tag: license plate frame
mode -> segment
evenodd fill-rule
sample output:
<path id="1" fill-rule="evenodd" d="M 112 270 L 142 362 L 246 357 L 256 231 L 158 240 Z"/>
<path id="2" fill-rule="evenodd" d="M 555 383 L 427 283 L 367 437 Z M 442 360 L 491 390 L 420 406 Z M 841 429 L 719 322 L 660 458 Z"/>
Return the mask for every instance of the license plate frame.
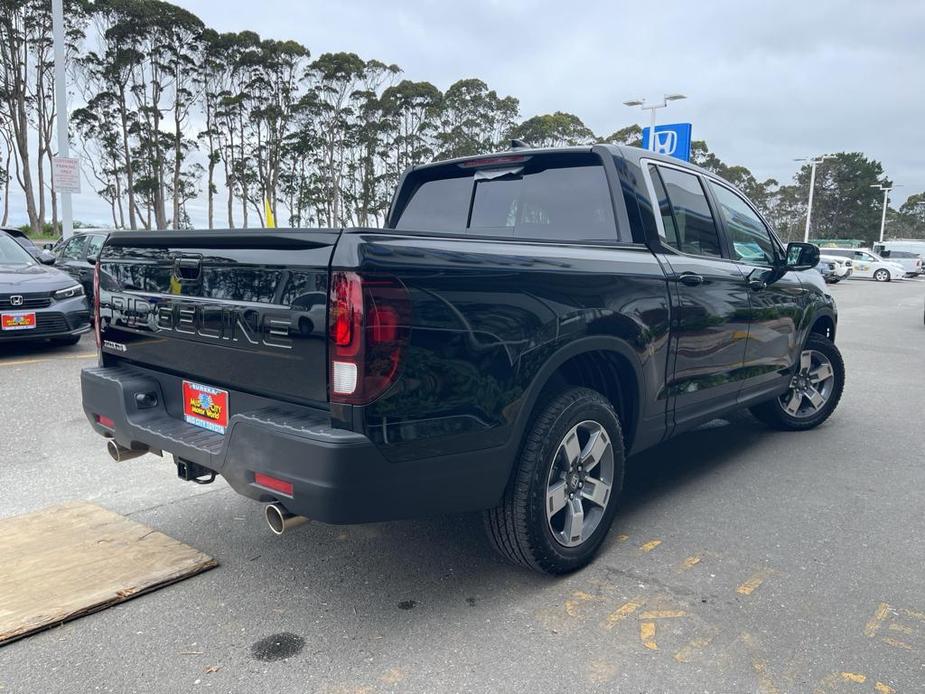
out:
<path id="1" fill-rule="evenodd" d="M 34 330 L 37 326 L 37 317 L 35 311 L 12 311 L 0 313 L 0 330 L 7 331 Z"/>
<path id="2" fill-rule="evenodd" d="M 181 388 L 184 421 L 190 424 L 219 434 L 224 435 L 227 429 L 230 412 L 230 396 L 227 390 L 208 385 L 183 379 Z"/>

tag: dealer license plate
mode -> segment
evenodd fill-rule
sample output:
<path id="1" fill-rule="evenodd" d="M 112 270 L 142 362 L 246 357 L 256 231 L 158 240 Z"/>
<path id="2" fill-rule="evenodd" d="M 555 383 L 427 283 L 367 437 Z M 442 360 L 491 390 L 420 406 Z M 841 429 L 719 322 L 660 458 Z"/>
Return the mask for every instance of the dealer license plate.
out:
<path id="1" fill-rule="evenodd" d="M 187 423 L 204 428 L 217 433 L 224 434 L 228 423 L 229 415 L 229 391 L 184 380 L 182 386 L 183 406 L 184 418 Z"/>
<path id="2" fill-rule="evenodd" d="M 0 326 L 4 331 L 25 330 L 34 329 L 36 326 L 36 316 L 35 312 L 21 312 L 0 313 Z"/>

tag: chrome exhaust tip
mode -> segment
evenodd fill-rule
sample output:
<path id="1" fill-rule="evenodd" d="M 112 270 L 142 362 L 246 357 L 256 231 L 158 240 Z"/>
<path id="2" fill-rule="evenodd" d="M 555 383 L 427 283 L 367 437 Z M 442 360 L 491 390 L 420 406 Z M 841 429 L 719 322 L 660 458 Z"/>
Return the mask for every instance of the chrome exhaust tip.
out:
<path id="1" fill-rule="evenodd" d="M 265 508 L 265 513 L 266 519 L 271 531 L 276 535 L 281 535 L 288 530 L 303 524 L 308 520 L 306 517 L 293 514 L 289 512 L 282 506 L 278 504 L 268 504 Z"/>
<path id="2" fill-rule="evenodd" d="M 121 462 L 139 457 L 149 452 L 147 448 L 140 450 L 126 448 L 120 445 L 113 440 L 109 440 L 107 443 L 107 450 L 114 461 Z"/>

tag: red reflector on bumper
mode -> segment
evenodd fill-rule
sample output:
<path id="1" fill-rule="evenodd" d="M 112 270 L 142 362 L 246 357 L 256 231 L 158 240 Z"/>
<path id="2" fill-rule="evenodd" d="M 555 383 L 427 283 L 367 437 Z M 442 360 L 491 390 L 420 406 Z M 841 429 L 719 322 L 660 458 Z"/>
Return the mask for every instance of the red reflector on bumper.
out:
<path id="1" fill-rule="evenodd" d="M 276 491 L 288 496 L 293 496 L 293 487 L 292 483 L 281 480 L 262 473 L 255 473 L 254 482 L 258 485 L 274 491 Z"/>
<path id="2" fill-rule="evenodd" d="M 101 425 L 110 429 L 114 429 L 114 422 L 111 418 L 101 415 L 96 415 L 96 421 Z"/>

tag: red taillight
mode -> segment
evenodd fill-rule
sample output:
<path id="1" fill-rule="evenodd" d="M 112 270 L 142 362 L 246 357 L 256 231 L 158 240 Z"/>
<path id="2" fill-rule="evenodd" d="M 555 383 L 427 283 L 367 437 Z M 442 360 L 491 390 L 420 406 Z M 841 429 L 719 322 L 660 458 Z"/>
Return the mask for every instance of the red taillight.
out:
<path id="1" fill-rule="evenodd" d="M 95 417 L 97 422 L 101 425 L 105 427 L 110 429 L 114 429 L 114 421 L 110 418 L 106 416 L 97 414 Z"/>
<path id="2" fill-rule="evenodd" d="M 94 328 L 97 348 L 100 349 L 102 344 L 101 338 L 100 315 L 100 264 L 98 258 L 94 267 L 93 278 L 93 312 Z"/>
<path id="3" fill-rule="evenodd" d="M 407 290 L 396 278 L 359 274 L 351 272 L 333 272 L 329 307 L 330 356 L 330 394 L 332 403 L 367 404 L 378 397 L 395 382 L 410 330 L 410 303 Z"/>
<path id="4" fill-rule="evenodd" d="M 255 484 L 270 490 L 278 492 L 291 497 L 293 496 L 293 487 L 292 483 L 262 473 L 256 472 L 254 479 Z"/>

